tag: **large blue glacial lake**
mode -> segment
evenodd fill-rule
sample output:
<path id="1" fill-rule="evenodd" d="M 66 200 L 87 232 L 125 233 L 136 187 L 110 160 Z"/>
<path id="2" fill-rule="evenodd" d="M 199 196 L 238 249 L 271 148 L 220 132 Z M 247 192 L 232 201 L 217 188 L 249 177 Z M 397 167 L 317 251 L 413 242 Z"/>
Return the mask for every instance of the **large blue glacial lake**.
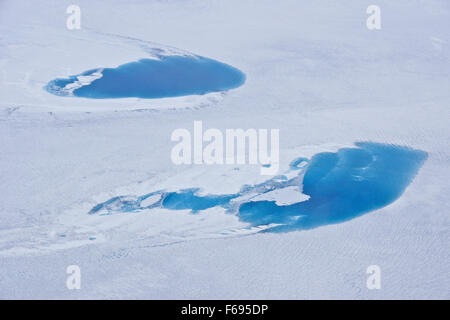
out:
<path id="1" fill-rule="evenodd" d="M 93 207 L 89 213 L 105 215 L 121 212 L 135 212 L 146 209 L 163 208 L 174 210 L 190 209 L 193 214 L 214 207 L 222 207 L 230 214 L 236 214 L 240 220 L 247 222 L 252 226 L 259 226 L 273 224 L 272 228 L 265 230 L 271 232 L 281 232 L 310 229 L 329 224 L 341 223 L 386 206 L 398 199 L 409 185 L 427 158 L 427 153 L 423 151 L 395 145 L 367 142 L 357 142 L 354 147 L 340 149 L 336 152 L 324 152 L 314 155 L 311 159 L 301 158 L 293 159 L 289 170 L 299 172 L 289 179 L 284 175 L 280 175 L 256 185 L 244 185 L 236 194 L 202 195 L 196 188 L 167 192 L 161 190 L 142 195 L 130 195 L 114 197 Z M 303 193 L 310 198 L 305 201 L 293 199 L 291 204 L 281 205 L 274 201 L 252 201 L 247 195 L 261 195 L 265 193 L 293 186 L 302 187 Z M 145 201 L 155 196 L 157 200 L 149 204 Z M 298 165 L 306 162 L 306 166 Z M 245 200 L 238 201 L 239 197 Z"/>
<path id="2" fill-rule="evenodd" d="M 198 95 L 232 89 L 240 86 L 244 83 L 246 78 L 244 73 L 229 65 L 210 59 L 198 56 L 166 56 L 159 59 L 143 59 L 121 65 L 116 68 L 101 68 L 90 70 L 78 75 L 70 76 L 64 79 L 60 78 L 50 81 L 45 88 L 50 93 L 61 96 L 72 96 L 97 99 L 114 98 L 160 98 L 190 95 Z"/>

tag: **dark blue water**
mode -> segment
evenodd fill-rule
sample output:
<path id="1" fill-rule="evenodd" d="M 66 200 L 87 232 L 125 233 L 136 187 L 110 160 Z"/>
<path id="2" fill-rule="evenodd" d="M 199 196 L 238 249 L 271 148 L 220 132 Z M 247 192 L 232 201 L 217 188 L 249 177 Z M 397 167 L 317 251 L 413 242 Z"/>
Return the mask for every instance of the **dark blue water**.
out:
<path id="1" fill-rule="evenodd" d="M 290 179 L 283 175 L 275 177 L 257 185 L 244 185 L 238 193 L 230 195 L 197 195 L 198 189 L 189 189 L 173 192 L 158 191 L 139 197 L 116 197 L 94 207 L 89 214 L 101 212 L 108 214 L 116 212 L 125 212 L 158 207 L 174 210 L 190 209 L 195 212 L 218 206 L 225 208 L 229 212 L 238 215 L 241 220 L 256 226 L 271 224 L 280 224 L 267 230 L 276 232 L 309 229 L 325 225 L 343 222 L 388 205 L 398 199 L 412 180 L 427 158 L 427 152 L 399 146 L 366 142 L 360 142 L 353 148 L 343 148 L 334 153 L 330 152 L 318 153 L 309 160 L 304 158 L 296 158 L 290 163 L 291 170 L 299 170 L 298 175 Z M 261 194 L 283 188 L 303 185 L 303 193 L 310 196 L 309 200 L 288 205 L 277 205 L 275 201 L 254 201 L 246 200 L 240 203 L 236 200 L 233 204 L 231 200 L 247 194 Z M 141 206 L 141 202 L 150 196 L 159 194 L 161 199 L 146 207 Z M 303 162 L 308 162 L 305 167 L 297 166 Z"/>
<path id="2" fill-rule="evenodd" d="M 150 59 L 143 59 L 136 62 L 127 63 L 115 68 L 94 69 L 66 79 L 56 79 L 49 82 L 45 88 L 50 93 L 62 96 L 73 95 L 79 97 L 100 99 L 107 98 L 126 98 L 130 97 L 143 98 L 160 98 L 203 94 L 231 89 L 241 86 L 245 81 L 245 75 L 237 69 L 226 64 L 210 59 L 202 57 L 180 56 L 162 56 L 160 60 Z M 71 92 L 66 86 L 77 82 L 78 76 L 89 76 L 101 71 L 102 77 L 92 81 L 89 85 L 79 86 Z"/>

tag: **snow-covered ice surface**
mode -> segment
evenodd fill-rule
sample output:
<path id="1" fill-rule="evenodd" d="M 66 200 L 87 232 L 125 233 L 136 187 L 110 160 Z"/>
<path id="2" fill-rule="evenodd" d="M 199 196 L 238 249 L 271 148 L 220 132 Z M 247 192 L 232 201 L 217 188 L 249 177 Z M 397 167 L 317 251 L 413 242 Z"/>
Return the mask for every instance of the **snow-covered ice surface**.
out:
<path id="1" fill-rule="evenodd" d="M 106 3 L 81 0 L 81 30 L 66 29 L 66 8 L 72 2 L 47 0 L 38 2 L 2 0 L 0 8 L 0 298 L 365 298 L 450 299 L 449 143 L 450 95 L 450 4 L 446 1 L 377 1 L 382 13 L 382 30 L 370 31 L 365 26 L 367 1 L 301 1 L 110 1 Z M 353 146 L 357 140 L 405 146 L 426 152 L 429 156 L 401 197 L 387 206 L 351 220 L 304 231 L 280 233 L 260 232 L 272 226 L 251 226 L 218 206 L 193 214 L 190 209 L 173 211 L 163 208 L 125 212 L 111 210 L 105 214 L 88 214 L 93 207 L 117 196 L 133 197 L 161 189 L 172 191 L 198 187 L 203 194 L 234 194 L 244 185 L 257 185 L 267 180 L 254 165 L 224 166 L 175 166 L 170 159 L 172 131 L 178 128 L 192 129 L 194 120 L 202 120 L 206 128 L 280 128 L 280 173 L 287 172 L 293 159 Z M 197 96 L 157 99 L 91 99 L 53 96 L 43 89 L 50 80 L 99 68 L 111 68 L 129 62 L 164 55 L 200 55 L 232 65 L 246 73 L 246 83 L 237 89 Z M 280 205 L 309 200 L 299 188 L 289 187 L 264 194 L 246 194 L 246 201 L 274 200 Z M 66 266 L 76 264 L 82 269 L 82 290 L 66 289 Z M 381 290 L 366 289 L 366 267 L 376 264 L 381 268 Z M 144 199 L 147 207 L 160 200 L 157 194 Z"/>

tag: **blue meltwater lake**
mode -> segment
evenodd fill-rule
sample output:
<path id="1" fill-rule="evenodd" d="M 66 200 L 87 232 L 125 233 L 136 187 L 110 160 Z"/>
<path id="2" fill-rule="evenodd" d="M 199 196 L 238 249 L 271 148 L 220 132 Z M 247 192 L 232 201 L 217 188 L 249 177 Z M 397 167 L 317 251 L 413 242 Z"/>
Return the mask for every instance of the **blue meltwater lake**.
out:
<path id="1" fill-rule="evenodd" d="M 116 68 L 100 68 L 90 70 L 78 75 L 70 76 L 64 79 L 60 78 L 50 81 L 45 88 L 50 93 L 61 96 L 72 96 L 97 99 L 116 98 L 160 98 L 190 95 L 198 95 L 232 89 L 241 86 L 246 80 L 245 74 L 232 66 L 210 59 L 198 56 L 163 56 L 158 59 L 143 59 L 121 65 Z"/>
<path id="2" fill-rule="evenodd" d="M 241 220 L 257 225 L 272 223 L 281 224 L 270 231 L 285 231 L 301 229 L 310 229 L 323 225 L 343 222 L 388 205 L 400 197 L 417 173 L 419 169 L 427 158 L 427 153 L 423 151 L 392 145 L 364 142 L 354 143 L 358 148 L 343 148 L 335 152 L 325 152 L 314 155 L 309 162 L 302 181 L 304 194 L 309 196 L 309 200 L 287 205 L 278 205 L 273 201 L 253 201 L 242 204 L 239 209 L 239 216 Z"/>
<path id="3" fill-rule="evenodd" d="M 335 152 L 324 152 L 318 153 L 309 159 L 301 157 L 292 160 L 288 174 L 276 176 L 260 184 L 242 186 L 239 192 L 232 194 L 203 194 L 199 188 L 186 189 L 170 192 L 161 190 L 138 196 L 132 195 L 114 197 L 93 207 L 89 213 L 105 215 L 123 212 L 135 212 L 160 208 L 172 210 L 191 210 L 193 214 L 215 207 L 223 207 L 225 212 L 238 216 L 240 220 L 248 223 L 252 226 L 274 225 L 264 232 L 281 232 L 310 229 L 325 225 L 344 222 L 388 205 L 398 199 L 412 181 L 428 156 L 426 152 L 402 146 L 369 142 L 357 142 L 354 147 L 342 148 Z M 278 202 L 276 198 L 284 191 L 299 190 L 292 195 L 289 203 Z M 275 198 L 271 195 L 267 201 L 260 198 L 275 193 Z"/>

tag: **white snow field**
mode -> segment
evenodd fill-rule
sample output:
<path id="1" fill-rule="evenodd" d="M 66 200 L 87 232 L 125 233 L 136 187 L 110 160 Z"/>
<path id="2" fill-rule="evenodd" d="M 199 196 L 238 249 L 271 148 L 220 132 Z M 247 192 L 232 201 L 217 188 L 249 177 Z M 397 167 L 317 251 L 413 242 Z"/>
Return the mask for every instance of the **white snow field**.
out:
<path id="1" fill-rule="evenodd" d="M 158 1 L 116 0 L 112 1 L 0 0 L 0 299 L 182 299 L 450 299 L 450 174 L 449 127 L 450 111 L 450 4 L 447 0 L 347 1 L 246 1 L 238 0 Z M 201 120 L 206 128 L 253 128 L 280 129 L 280 174 L 288 171 L 289 161 L 365 141 L 406 146 L 427 152 L 428 158 L 402 196 L 390 205 L 345 222 L 308 230 L 281 233 L 259 232 L 271 226 L 253 227 L 218 206 L 198 213 L 182 210 L 155 209 L 103 214 L 87 214 L 94 206 L 116 196 L 134 197 L 158 190 L 175 190 L 197 187 L 205 194 L 235 193 L 245 184 L 258 184 L 271 177 L 261 176 L 257 165 L 174 165 L 171 160 L 171 133 L 180 127 L 192 131 L 194 120 Z M 190 55 L 194 54 L 224 62 L 246 73 L 246 84 L 230 91 L 163 99 L 92 99 L 54 96 L 43 89 L 49 81 L 97 68 L 105 68 L 160 55 Z M 270 199 L 282 204 L 308 199 L 299 188 L 291 187 L 256 196 L 253 200 Z M 81 7 L 81 30 L 70 30 L 66 28 L 67 7 L 73 3 Z M 374 4 L 381 8 L 381 30 L 369 30 L 366 26 L 367 6 Z M 66 285 L 68 265 L 81 267 L 81 290 L 69 290 Z M 366 268 L 377 264 L 381 271 L 381 289 L 368 290 Z M 158 200 L 157 196 L 146 199 L 148 205 Z"/>

